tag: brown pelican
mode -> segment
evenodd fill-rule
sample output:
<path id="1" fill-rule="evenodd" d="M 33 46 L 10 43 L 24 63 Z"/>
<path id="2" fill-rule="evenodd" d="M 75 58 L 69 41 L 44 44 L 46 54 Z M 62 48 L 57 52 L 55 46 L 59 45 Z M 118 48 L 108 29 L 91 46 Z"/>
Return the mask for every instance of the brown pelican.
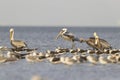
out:
<path id="1" fill-rule="evenodd" d="M 16 49 L 21 49 L 27 47 L 27 45 L 24 41 L 18 40 L 14 40 L 14 29 L 12 27 L 10 30 L 10 41 L 12 46 Z"/>
<path id="2" fill-rule="evenodd" d="M 72 43 L 72 48 L 76 47 L 75 46 L 74 41 L 81 41 L 77 38 L 71 33 L 67 31 L 67 28 L 63 28 L 59 33 L 56 38 L 57 40 L 59 36 L 60 38 L 60 36 L 64 39 L 68 41 L 71 41 Z"/>
<path id="3" fill-rule="evenodd" d="M 100 44 L 99 37 L 95 31 L 93 34 L 95 38 L 95 46 L 96 44 L 99 48 L 101 45 Z"/>
<path id="4" fill-rule="evenodd" d="M 111 49 L 112 47 L 111 46 L 106 40 L 102 39 L 99 38 L 99 45 L 96 45 L 95 42 L 95 38 L 93 37 L 89 37 L 91 38 L 84 40 L 86 39 L 81 38 L 80 41 L 82 42 L 86 42 L 87 44 L 95 49 L 102 51 L 105 49 Z"/>

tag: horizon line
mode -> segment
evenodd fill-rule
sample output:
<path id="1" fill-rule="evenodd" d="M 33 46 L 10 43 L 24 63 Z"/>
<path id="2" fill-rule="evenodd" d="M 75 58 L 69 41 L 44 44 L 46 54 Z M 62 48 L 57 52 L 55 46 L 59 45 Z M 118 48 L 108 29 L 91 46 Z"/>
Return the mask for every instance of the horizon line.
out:
<path id="1" fill-rule="evenodd" d="M 78 26 L 70 25 L 72 26 L 66 25 L 57 25 L 59 26 L 55 25 L 51 26 L 50 24 L 50 26 L 44 25 L 43 26 L 39 25 L 41 26 L 37 25 L 38 26 L 32 25 L 0 25 L 0 27 L 118 27 L 119 29 L 120 26 L 96 26 L 98 25 L 94 26 Z"/>

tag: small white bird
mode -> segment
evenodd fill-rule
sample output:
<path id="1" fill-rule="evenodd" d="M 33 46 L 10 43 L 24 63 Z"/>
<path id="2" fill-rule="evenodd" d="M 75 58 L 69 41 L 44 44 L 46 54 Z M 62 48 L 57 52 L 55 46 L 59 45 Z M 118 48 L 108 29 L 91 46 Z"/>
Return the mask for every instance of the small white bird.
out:
<path id="1" fill-rule="evenodd" d="M 116 63 L 116 58 L 114 54 L 110 54 L 107 56 L 107 60 L 112 63 Z"/>
<path id="2" fill-rule="evenodd" d="M 0 63 L 3 63 L 7 61 L 7 59 L 4 55 L 0 53 Z"/>
<path id="3" fill-rule="evenodd" d="M 49 58 L 49 60 L 50 62 L 55 64 L 60 63 L 60 57 L 53 57 Z"/>
<path id="4" fill-rule="evenodd" d="M 60 62 L 65 64 L 65 57 L 61 56 L 60 58 Z"/>
<path id="5" fill-rule="evenodd" d="M 8 51 L 7 54 L 7 61 L 15 61 L 19 60 L 14 54 L 14 52 L 12 52 Z"/>
<path id="6" fill-rule="evenodd" d="M 119 63 L 120 63 L 120 54 L 118 53 L 115 54 L 116 62 Z"/>
<path id="7" fill-rule="evenodd" d="M 80 63 L 80 55 L 73 55 L 72 59 L 76 61 L 78 63 Z"/>
<path id="8" fill-rule="evenodd" d="M 38 62 L 38 55 L 37 57 L 34 53 L 34 56 L 33 54 L 29 54 L 25 56 L 26 61 L 31 62 Z"/>
<path id="9" fill-rule="evenodd" d="M 69 65 L 73 65 L 76 61 L 69 57 L 65 57 L 65 64 Z"/>
<path id="10" fill-rule="evenodd" d="M 99 62 L 102 64 L 107 64 L 108 62 L 108 60 L 104 58 L 104 57 L 100 55 L 99 58 Z"/>
<path id="11" fill-rule="evenodd" d="M 97 60 L 94 56 L 90 55 L 88 55 L 87 58 L 88 61 L 93 64 L 97 64 Z"/>

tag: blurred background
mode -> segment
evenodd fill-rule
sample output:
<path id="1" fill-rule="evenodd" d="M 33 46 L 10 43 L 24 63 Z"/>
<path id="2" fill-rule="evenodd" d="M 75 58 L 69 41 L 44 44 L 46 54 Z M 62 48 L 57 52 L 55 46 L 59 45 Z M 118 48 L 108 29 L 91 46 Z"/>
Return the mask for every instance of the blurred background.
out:
<path id="1" fill-rule="evenodd" d="M 120 25 L 120 0 L 0 0 L 0 26 L 56 26 L 54 27 L 59 26 L 90 26 L 94 27 L 99 26 L 97 27 L 103 26 L 112 27 L 110 26 L 119 27 Z"/>

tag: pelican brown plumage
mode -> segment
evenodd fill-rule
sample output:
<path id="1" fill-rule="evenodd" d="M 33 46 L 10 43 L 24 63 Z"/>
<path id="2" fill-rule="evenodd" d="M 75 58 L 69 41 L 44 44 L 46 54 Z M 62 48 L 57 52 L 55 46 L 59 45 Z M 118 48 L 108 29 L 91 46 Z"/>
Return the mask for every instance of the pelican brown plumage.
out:
<path id="1" fill-rule="evenodd" d="M 95 38 L 95 45 L 101 46 L 100 45 L 99 37 L 96 32 L 93 33 L 93 34 Z"/>
<path id="2" fill-rule="evenodd" d="M 11 45 L 16 49 L 20 49 L 28 47 L 27 46 L 27 45 L 24 41 L 18 40 L 14 40 L 14 29 L 12 27 L 10 30 L 10 39 Z"/>
<path id="3" fill-rule="evenodd" d="M 76 41 L 80 42 L 80 39 L 76 38 L 72 33 L 68 32 L 67 28 L 63 28 L 59 33 L 56 38 L 57 40 L 60 36 L 65 40 L 72 42 L 72 48 L 76 47 L 75 46 L 74 41 Z"/>
<path id="4" fill-rule="evenodd" d="M 85 39 L 81 38 L 80 40 L 81 42 L 85 42 L 90 46 L 95 49 L 102 51 L 105 49 L 111 49 L 112 47 L 111 46 L 106 40 L 99 38 L 99 45 L 96 45 L 95 42 L 95 38 L 93 37 L 88 38 L 90 39 Z"/>

